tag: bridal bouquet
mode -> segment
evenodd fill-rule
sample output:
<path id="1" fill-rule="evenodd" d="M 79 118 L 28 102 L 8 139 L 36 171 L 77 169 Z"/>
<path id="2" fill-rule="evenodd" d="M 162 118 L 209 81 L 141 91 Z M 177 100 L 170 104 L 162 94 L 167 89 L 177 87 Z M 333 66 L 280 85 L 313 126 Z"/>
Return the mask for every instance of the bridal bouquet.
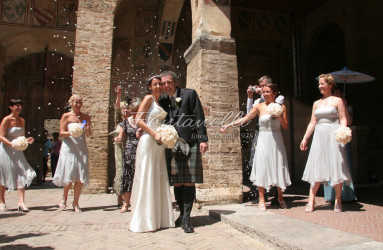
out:
<path id="1" fill-rule="evenodd" d="M 78 123 L 70 123 L 68 126 L 68 130 L 71 136 L 76 137 L 80 137 L 83 133 L 83 129 L 82 124 Z"/>
<path id="2" fill-rule="evenodd" d="M 338 143 L 345 144 L 346 144 L 351 141 L 352 137 L 352 132 L 350 128 L 349 127 L 345 127 L 341 126 L 335 131 L 335 137 Z"/>
<path id="3" fill-rule="evenodd" d="M 163 124 L 157 129 L 157 134 L 158 132 L 161 137 L 161 139 L 164 145 L 168 148 L 173 148 L 175 145 L 178 139 L 178 134 L 176 130 L 173 125 L 167 125 Z"/>
<path id="4" fill-rule="evenodd" d="M 15 139 L 11 141 L 12 147 L 17 150 L 21 151 L 25 150 L 28 146 L 28 141 L 26 137 L 24 136 L 20 136 Z"/>
<path id="5" fill-rule="evenodd" d="M 283 113 L 283 109 L 282 106 L 276 103 L 270 103 L 267 107 L 267 113 L 273 116 L 274 117 L 278 117 Z"/>

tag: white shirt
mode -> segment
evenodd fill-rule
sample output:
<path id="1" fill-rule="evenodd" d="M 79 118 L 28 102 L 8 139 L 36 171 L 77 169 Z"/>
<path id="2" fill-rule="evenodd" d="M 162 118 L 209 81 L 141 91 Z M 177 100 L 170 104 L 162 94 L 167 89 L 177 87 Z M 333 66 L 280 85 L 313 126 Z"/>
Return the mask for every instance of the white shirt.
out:
<path id="1" fill-rule="evenodd" d="M 265 102 L 263 95 L 261 97 L 257 99 L 253 102 L 253 98 L 248 98 L 247 101 L 247 113 L 249 113 L 253 107 L 253 106 L 258 104 L 261 103 Z M 275 100 L 275 102 L 281 105 L 284 103 L 284 99 L 285 99 L 283 95 L 278 95 L 278 96 Z"/>

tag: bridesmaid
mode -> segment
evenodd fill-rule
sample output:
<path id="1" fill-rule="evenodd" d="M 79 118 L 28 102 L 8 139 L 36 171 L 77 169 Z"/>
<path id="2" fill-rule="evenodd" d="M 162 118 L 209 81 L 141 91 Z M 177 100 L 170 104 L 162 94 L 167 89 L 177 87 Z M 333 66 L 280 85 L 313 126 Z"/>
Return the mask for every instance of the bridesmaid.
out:
<path id="1" fill-rule="evenodd" d="M 64 191 L 62 199 L 59 204 L 59 208 L 63 210 L 66 208 L 67 199 L 69 190 L 74 182 L 74 199 L 72 205 L 75 212 L 81 212 L 78 202 L 83 184 L 89 187 L 89 175 L 88 152 L 85 136 L 91 136 L 91 120 L 89 115 L 82 113 L 81 109 L 83 105 L 83 101 L 81 97 L 75 94 L 69 100 L 69 104 L 71 107 L 71 111 L 64 114 L 63 115 L 60 121 L 60 135 L 63 139 L 59 160 L 53 180 L 53 183 L 58 186 L 64 186 Z M 68 125 L 72 123 L 84 124 L 84 133 L 79 137 L 73 137 L 68 130 Z"/>
<path id="2" fill-rule="evenodd" d="M 11 141 L 17 137 L 25 135 L 25 120 L 19 116 L 22 110 L 22 101 L 20 100 L 12 99 L 9 104 L 9 109 L 11 110 L 11 114 L 5 117 L 2 121 L 0 127 L 0 142 L 1 140 L 0 152 L 0 211 L 6 211 L 8 210 L 5 204 L 5 189 L 8 188 L 9 190 L 18 189 L 19 202 L 18 203 L 18 210 L 24 212 L 29 212 L 29 210 L 24 203 L 25 193 L 25 186 L 29 186 L 31 183 L 33 178 L 36 177 L 36 173 L 28 163 L 22 151 L 18 151 L 12 147 Z M 31 137 L 27 138 L 29 144 L 33 143 L 34 139 Z"/>
<path id="3" fill-rule="evenodd" d="M 347 162 L 344 147 L 335 140 L 335 130 L 342 126 L 347 127 L 347 122 L 344 103 L 341 98 L 332 96 L 335 86 L 335 82 L 333 76 L 326 74 L 321 74 L 319 78 L 318 88 L 323 97 L 314 102 L 312 112 L 311 119 L 300 146 L 301 151 L 307 151 L 307 141 L 314 132 L 312 144 L 302 179 L 310 183 L 309 201 L 306 208 L 307 213 L 313 212 L 315 205 L 315 197 L 319 187 L 322 182 L 330 182 L 334 188 L 336 193 L 334 211 L 337 212 L 342 212 L 341 195 L 343 182 L 347 180 L 347 186 L 351 180 L 350 174 L 348 170 Z"/>
<path id="4" fill-rule="evenodd" d="M 224 132 L 229 126 L 236 126 L 248 123 L 252 119 L 259 115 L 259 123 L 260 125 L 259 132 L 250 179 L 258 188 L 259 192 L 259 211 L 266 212 L 265 199 L 265 189 L 269 190 L 273 186 L 277 186 L 278 196 L 278 201 L 281 208 L 286 209 L 287 205 L 283 197 L 283 192 L 291 183 L 288 166 L 286 153 L 281 131 L 281 127 L 286 131 L 288 127 L 288 123 L 285 105 L 281 105 L 283 112 L 279 117 L 273 117 L 267 113 L 267 109 L 268 105 L 275 102 L 275 99 L 278 94 L 277 84 L 269 83 L 264 85 L 263 90 L 263 96 L 266 102 L 255 105 L 249 113 L 244 117 L 222 127 L 219 131 Z"/>
<path id="5" fill-rule="evenodd" d="M 128 103 L 122 107 L 122 113 L 124 116 L 128 116 L 128 118 L 123 120 L 120 125 L 120 129 L 119 134 L 115 139 L 116 142 L 121 144 L 124 138 L 126 138 L 125 149 L 123 156 L 122 173 L 120 177 L 122 180 L 119 192 L 123 195 L 125 202 L 120 211 L 122 213 L 127 212 L 130 205 L 130 200 L 133 181 L 135 170 L 135 163 L 136 153 L 139 137 L 139 129 L 135 121 L 138 109 L 140 105 L 141 101 L 139 98 L 135 98 L 131 99 L 129 97 Z"/>

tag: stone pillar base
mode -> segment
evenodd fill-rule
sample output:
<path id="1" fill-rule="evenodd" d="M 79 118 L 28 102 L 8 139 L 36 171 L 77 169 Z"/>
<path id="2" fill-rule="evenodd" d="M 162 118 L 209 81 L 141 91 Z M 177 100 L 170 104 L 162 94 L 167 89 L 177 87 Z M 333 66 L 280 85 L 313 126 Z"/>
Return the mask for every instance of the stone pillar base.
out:
<path id="1" fill-rule="evenodd" d="M 203 165 L 204 183 L 197 185 L 197 199 L 200 204 L 205 205 L 217 204 L 238 203 L 242 202 L 242 163 L 240 133 L 239 128 L 229 128 L 225 134 L 219 133 L 219 128 L 223 125 L 232 122 L 239 109 L 238 80 L 236 49 L 234 40 L 229 37 L 223 37 L 208 35 L 201 35 L 195 39 L 190 47 L 185 53 L 185 59 L 187 63 L 187 88 L 191 88 L 196 90 L 201 100 L 204 110 L 209 141 L 209 151 L 203 155 Z M 223 121 L 229 112 L 234 112 L 230 119 Z"/>
<path id="2" fill-rule="evenodd" d="M 197 186 L 196 184 L 197 190 L 196 195 L 197 199 L 197 203 L 201 205 L 211 205 L 220 204 L 241 203 L 242 201 L 243 195 L 242 188 L 234 187 L 236 188 L 216 188 L 200 189 L 198 184 Z"/>

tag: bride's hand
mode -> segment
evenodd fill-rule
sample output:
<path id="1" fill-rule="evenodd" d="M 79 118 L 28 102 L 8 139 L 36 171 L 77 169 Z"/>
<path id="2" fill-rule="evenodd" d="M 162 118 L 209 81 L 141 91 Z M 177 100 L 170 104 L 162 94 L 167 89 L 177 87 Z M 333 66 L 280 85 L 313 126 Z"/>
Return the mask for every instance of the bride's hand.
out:
<path id="1" fill-rule="evenodd" d="M 160 144 L 162 144 L 161 136 L 158 134 L 157 133 L 154 137 L 156 141 Z"/>
<path id="2" fill-rule="evenodd" d="M 143 131 L 142 133 L 142 129 L 138 129 L 136 132 L 136 138 L 139 139 L 141 138 Z"/>

